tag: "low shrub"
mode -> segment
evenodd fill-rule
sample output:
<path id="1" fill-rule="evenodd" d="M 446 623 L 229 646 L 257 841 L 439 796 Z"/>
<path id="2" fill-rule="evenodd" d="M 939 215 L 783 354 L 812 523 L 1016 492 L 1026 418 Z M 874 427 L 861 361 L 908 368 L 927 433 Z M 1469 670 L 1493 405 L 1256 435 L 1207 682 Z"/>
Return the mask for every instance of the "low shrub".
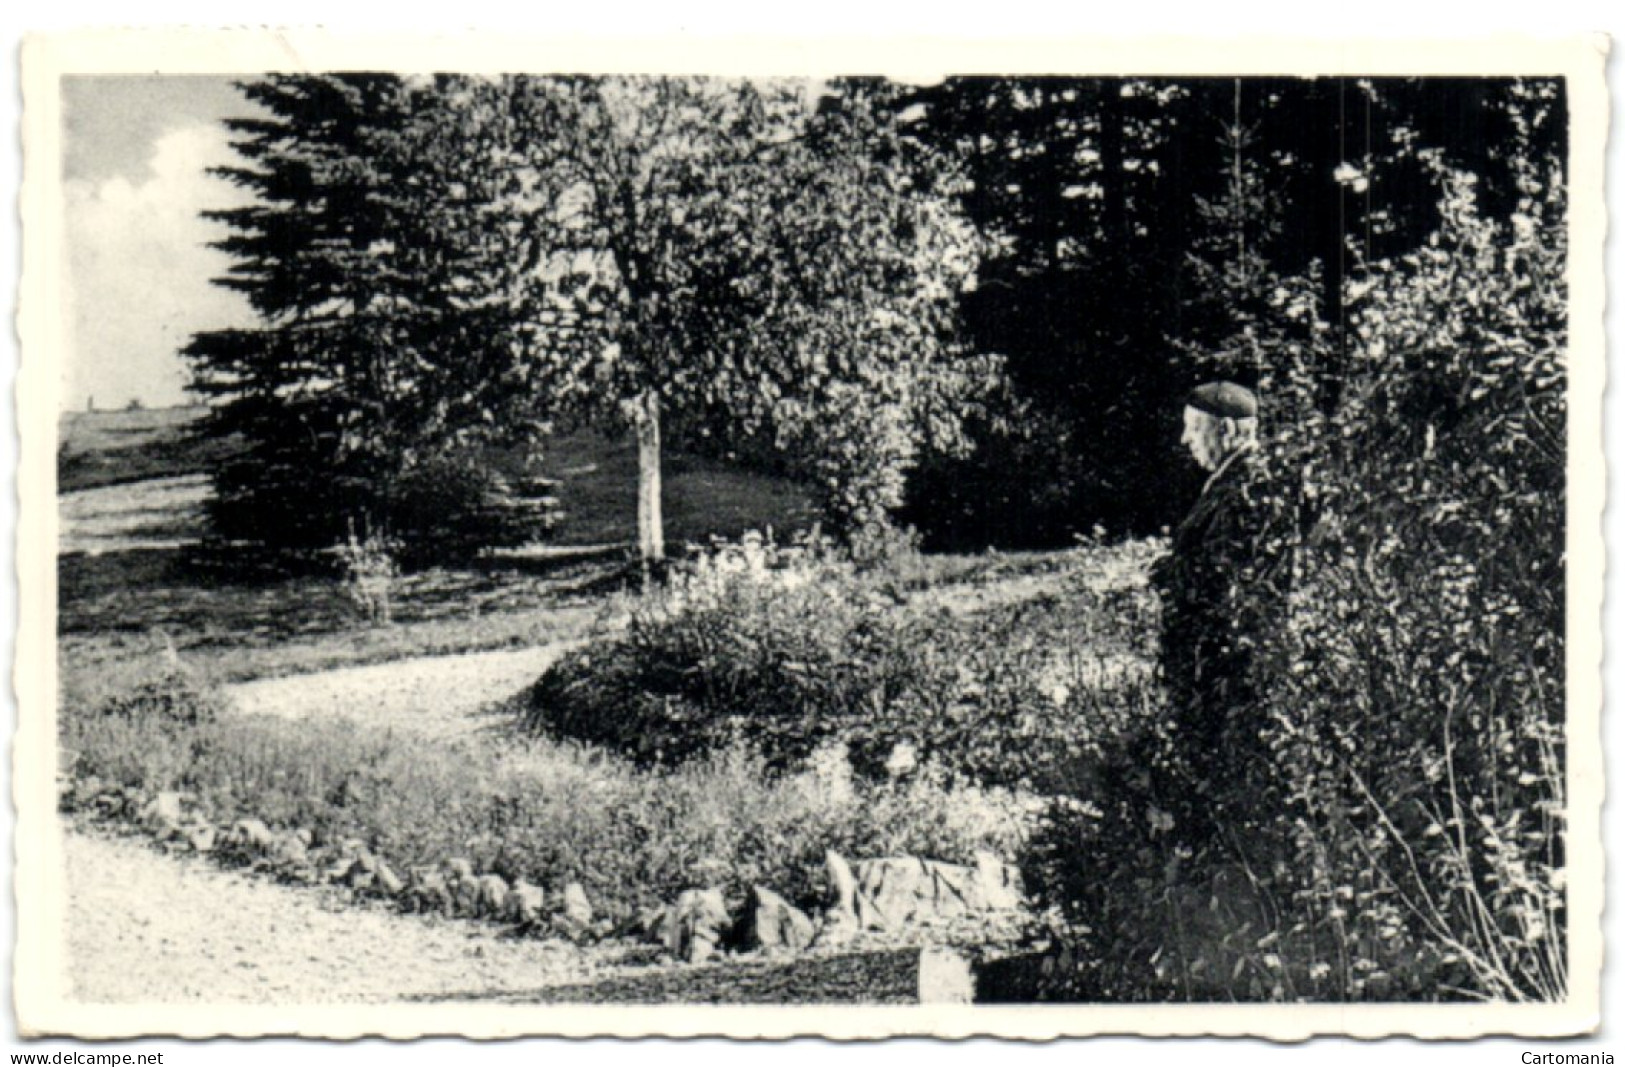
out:
<path id="1" fill-rule="evenodd" d="M 606 747 L 645 765 L 675 766 L 737 744 L 748 745 L 778 769 L 799 766 L 822 745 L 845 743 L 861 776 L 881 780 L 900 746 L 919 760 L 979 784 L 1046 790 L 1057 775 L 1069 775 L 1101 725 L 1115 716 L 1143 714 L 1150 604 L 1144 584 L 1110 589 L 1057 574 L 1050 583 L 1059 591 L 968 614 L 943 605 L 909 603 L 897 575 L 806 550 L 783 553 L 759 542 L 721 549 L 676 575 L 670 588 L 635 605 L 625 636 L 566 657 L 550 669 L 533 689 L 526 721 L 530 729 Z"/>
<path id="2" fill-rule="evenodd" d="M 392 536 L 398 541 L 400 558 L 412 565 L 465 562 L 494 547 L 510 547 L 550 537 L 562 516 L 550 483 L 529 486 L 524 479 L 509 478 L 489 456 L 451 451 L 424 458 L 389 481 L 383 505 Z"/>
<path id="3" fill-rule="evenodd" d="M 635 603 L 624 636 L 571 654 L 547 671 L 532 693 L 529 726 L 626 754 L 640 764 L 675 765 L 743 740 L 746 735 L 777 762 L 803 759 L 840 728 L 830 710 L 857 706 L 874 680 L 864 664 L 846 656 L 849 638 L 877 626 L 878 609 L 842 594 L 851 584 L 851 571 L 812 548 L 792 556 L 754 539 L 699 558 L 695 564 L 672 575 L 667 588 Z"/>
<path id="4" fill-rule="evenodd" d="M 225 704 L 212 686 L 174 658 L 172 650 L 165 649 L 155 657 L 149 656 L 138 669 L 128 669 L 117 679 L 104 672 L 71 672 L 63 679 L 60 724 L 65 773 L 89 773 L 107 782 L 128 787 L 151 787 L 154 791 L 190 789 L 194 784 L 193 771 L 205 739 L 215 728 Z"/>
<path id="5" fill-rule="evenodd" d="M 340 567 L 340 580 L 346 596 L 366 621 L 374 625 L 388 625 L 392 620 L 394 586 L 399 576 L 399 568 L 395 558 L 400 546 L 372 529 L 358 539 L 352 523 L 346 539 L 332 550 Z"/>
<path id="6" fill-rule="evenodd" d="M 153 725 L 160 729 L 171 725 L 184 727 L 212 723 L 225 707 L 218 693 L 199 679 L 196 674 L 176 662 L 166 664 L 159 672 L 134 684 L 131 688 L 108 695 L 94 710 L 98 718 L 113 718 Z"/>

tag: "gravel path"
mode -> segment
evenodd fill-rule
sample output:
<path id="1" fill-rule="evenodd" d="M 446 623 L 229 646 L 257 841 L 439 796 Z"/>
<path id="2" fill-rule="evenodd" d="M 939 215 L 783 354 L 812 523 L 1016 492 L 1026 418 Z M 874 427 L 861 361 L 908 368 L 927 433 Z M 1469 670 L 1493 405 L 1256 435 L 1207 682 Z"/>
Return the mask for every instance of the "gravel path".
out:
<path id="1" fill-rule="evenodd" d="M 68 964 L 72 1000 L 94 1004 L 176 1004 L 320 1005 L 413 1002 L 638 1004 L 765 1003 L 918 1004 L 924 976 L 918 947 L 869 945 L 789 959 L 741 958 L 694 967 L 658 959 L 655 949 L 621 944 L 580 947 L 564 941 L 512 938 L 496 925 L 394 913 L 377 907 L 342 904 L 334 894 L 283 886 L 219 868 L 194 856 L 165 856 L 143 840 L 69 828 L 64 838 L 68 901 Z M 969 979 L 951 977 L 953 989 Z"/>
<path id="2" fill-rule="evenodd" d="M 333 1003 L 452 999 L 530 999 L 545 987 L 590 985 L 611 958 L 608 954 L 558 941 L 506 938 L 498 927 L 343 904 L 332 894 L 271 884 L 262 877 L 229 872 L 197 857 L 163 855 L 141 840 L 71 830 L 65 834 L 71 966 L 76 998 L 92 1002 Z M 540 647 L 419 659 L 263 680 L 226 687 L 237 710 L 297 719 L 346 716 L 370 726 L 408 729 L 447 738 L 506 723 L 501 704 L 522 691 L 575 642 L 559 642 Z"/>
<path id="3" fill-rule="evenodd" d="M 522 999 L 544 987 L 590 982 L 604 970 L 604 956 L 563 942 L 503 937 L 499 927 L 341 905 L 324 893 L 286 887 L 221 869 L 197 858 L 165 856 L 139 840 L 71 830 L 64 835 L 68 892 L 69 969 L 76 999 L 94 1003 L 160 1003 L 191 1002 L 267 1004 L 381 1002 L 421 999 Z"/>
<path id="4" fill-rule="evenodd" d="M 451 737 L 493 726 L 502 720 L 502 704 L 536 681 L 545 669 L 580 641 L 567 641 L 527 648 L 422 658 L 253 681 L 225 687 L 227 695 L 238 711 L 297 719 L 343 716 L 368 726 L 410 730 L 436 737 Z"/>

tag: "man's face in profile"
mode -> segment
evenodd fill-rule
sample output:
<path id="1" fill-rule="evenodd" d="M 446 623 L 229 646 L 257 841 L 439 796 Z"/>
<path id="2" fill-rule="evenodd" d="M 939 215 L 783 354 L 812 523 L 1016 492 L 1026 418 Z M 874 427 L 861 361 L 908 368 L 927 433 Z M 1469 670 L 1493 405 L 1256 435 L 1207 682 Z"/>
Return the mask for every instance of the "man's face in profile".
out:
<path id="1" fill-rule="evenodd" d="M 1180 442 L 1188 447 L 1197 464 L 1205 470 L 1212 471 L 1217 467 L 1219 458 L 1216 454 L 1217 444 L 1211 417 L 1192 407 L 1187 406 L 1184 411 L 1184 430 Z"/>

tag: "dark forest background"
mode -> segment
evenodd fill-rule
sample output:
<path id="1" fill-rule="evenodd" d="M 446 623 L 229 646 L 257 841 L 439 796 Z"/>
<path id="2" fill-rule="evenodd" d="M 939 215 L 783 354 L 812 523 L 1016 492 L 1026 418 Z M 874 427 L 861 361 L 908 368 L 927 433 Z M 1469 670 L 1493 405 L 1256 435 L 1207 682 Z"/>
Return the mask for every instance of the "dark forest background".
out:
<path id="1" fill-rule="evenodd" d="M 1477 175 L 1480 207 L 1490 218 L 1511 215 L 1518 200 L 1518 85 L 1496 79 L 976 79 L 954 79 L 915 96 L 926 108 L 922 133 L 963 161 L 975 187 L 963 196 L 964 209 L 994 244 L 963 307 L 973 346 L 1006 356 L 1012 408 L 976 428 L 980 449 L 970 461 L 929 464 L 914 481 L 908 514 L 941 546 L 1054 545 L 1097 524 L 1115 533 L 1146 533 L 1178 520 L 1200 481 L 1178 446 L 1181 395 L 1208 375 L 1223 374 L 1255 387 L 1265 372 L 1258 344 L 1277 311 L 1271 301 L 1283 279 L 1312 277 L 1322 319 L 1335 330 L 1344 324 L 1345 285 L 1356 272 L 1422 246 L 1440 222 L 1439 164 Z M 1523 156 L 1562 158 L 1567 130 L 1553 121 Z M 1325 367 L 1325 407 L 1336 406 L 1337 373 Z M 1560 85 L 1544 89 L 1561 110 Z"/>

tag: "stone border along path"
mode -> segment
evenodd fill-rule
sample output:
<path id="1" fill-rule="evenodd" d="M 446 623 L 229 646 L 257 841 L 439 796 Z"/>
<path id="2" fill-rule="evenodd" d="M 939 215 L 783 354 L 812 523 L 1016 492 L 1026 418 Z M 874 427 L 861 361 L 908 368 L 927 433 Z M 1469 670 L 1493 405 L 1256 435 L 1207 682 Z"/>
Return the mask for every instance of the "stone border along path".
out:
<path id="1" fill-rule="evenodd" d="M 969 993 L 965 961 L 940 949 L 871 944 L 789 958 L 754 956 L 694 966 L 658 958 L 658 949 L 621 943 L 581 946 L 559 939 L 516 938 L 491 925 L 340 903 L 332 894 L 277 885 L 256 876 L 222 869 L 196 856 L 165 856 L 141 838 L 69 827 L 63 839 L 67 881 L 67 965 L 73 1001 L 96 1004 L 226 1003 L 269 1005 L 423 1002 L 689 1004 L 720 1003 L 913 1003 Z"/>
<path id="2" fill-rule="evenodd" d="M 95 1003 L 210 1003 L 315 1004 L 502 997 L 515 999 L 549 985 L 581 985 L 616 970 L 616 949 L 582 947 L 560 940 L 504 937 L 500 929 L 484 924 L 400 914 L 388 909 L 340 904 L 333 895 L 272 884 L 257 876 L 225 870 L 202 858 L 163 855 L 143 840 L 69 829 L 64 835 L 67 887 L 68 970 L 74 999 Z"/>
<path id="3" fill-rule="evenodd" d="M 932 952 L 853 945 L 850 951 L 787 962 L 748 960 L 701 966 L 655 962 L 647 948 L 509 937 L 492 925 L 343 903 L 336 895 L 284 886 L 192 856 L 165 856 L 143 840 L 70 829 L 64 836 L 68 897 L 69 963 L 76 999 L 96 1003 L 197 1001 L 290 1004 L 435 1000 L 685 1002 L 916 1002 Z M 590 640 L 582 637 L 527 648 L 424 657 L 234 684 L 224 690 L 237 712 L 300 719 L 338 715 L 372 728 L 400 728 L 445 739 L 507 724 L 506 702 L 532 684 L 558 657 Z M 1046 583 L 1047 576 L 1020 576 L 968 591 L 969 607 L 1025 598 Z"/>
<path id="4" fill-rule="evenodd" d="M 331 892 L 278 885 L 246 871 L 230 871 L 198 856 L 162 854 L 144 837 L 117 837 L 99 829 L 64 833 L 68 898 L 69 969 L 78 999 L 94 1002 L 157 1002 L 328 1003 L 509 997 L 523 1000 L 547 985 L 589 986 L 616 958 L 630 955 L 626 946 L 582 947 L 560 939 L 513 938 L 491 924 L 399 913 L 382 905 L 350 905 Z M 507 726 L 505 703 L 535 681 L 549 665 L 585 638 L 526 648 L 424 657 L 253 681 L 223 687 L 236 712 L 300 719 L 342 716 L 369 728 L 404 729 L 443 739 Z"/>

